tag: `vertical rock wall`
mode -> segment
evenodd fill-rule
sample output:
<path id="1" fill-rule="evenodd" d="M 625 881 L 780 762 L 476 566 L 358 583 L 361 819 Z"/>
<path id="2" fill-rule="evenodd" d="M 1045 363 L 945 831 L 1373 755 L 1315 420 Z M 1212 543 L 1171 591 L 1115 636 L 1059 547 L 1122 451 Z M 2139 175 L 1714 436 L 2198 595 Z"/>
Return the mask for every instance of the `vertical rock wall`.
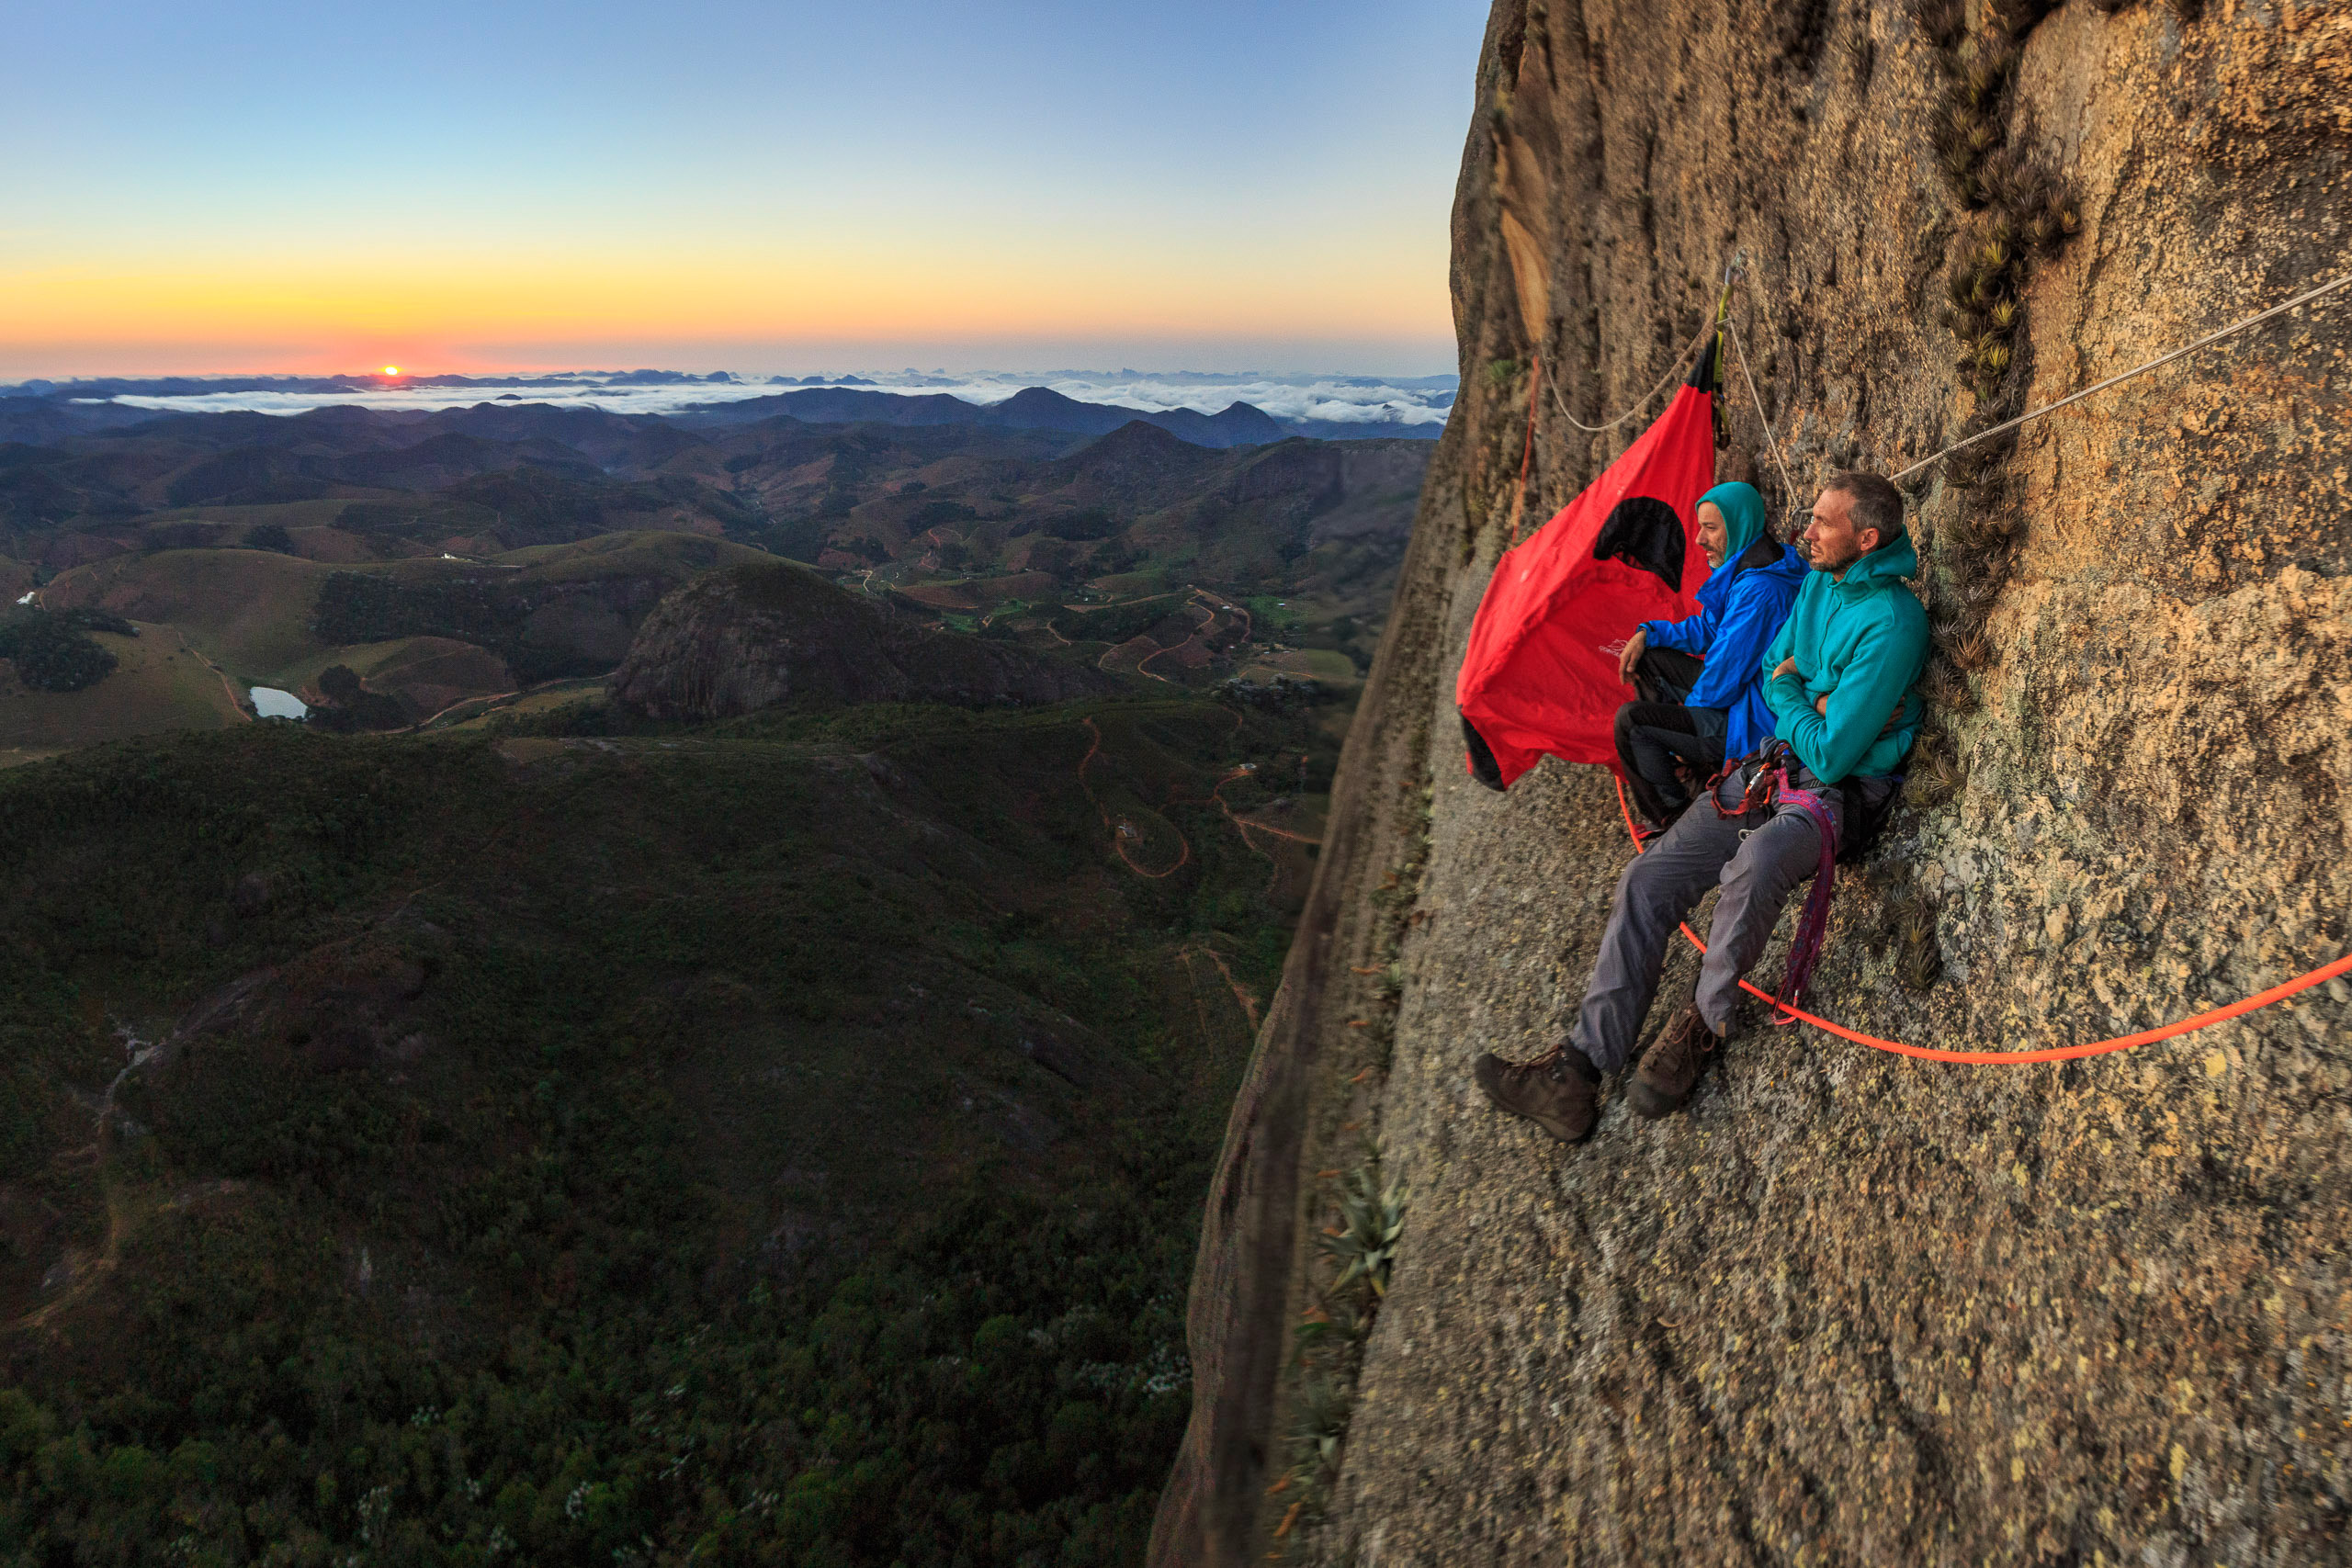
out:
<path id="1" fill-rule="evenodd" d="M 1964 365 L 1944 311 L 1982 231 L 1935 130 L 1953 74 L 1919 13 L 1883 0 L 1499 0 L 1488 29 L 1453 228 L 1464 391 L 1431 471 L 1399 601 L 1343 764 L 1334 830 L 1289 974 L 1234 1118 L 1193 1290 L 1197 1412 L 1154 1542 L 1158 1562 L 1546 1563 L 2306 1563 L 2347 1560 L 2352 1457 L 2352 990 L 2342 984 L 2177 1042 L 2065 1065 L 1971 1068 L 1903 1061 L 1803 1030 L 1758 1030 L 1731 1047 L 1682 1116 L 1644 1125 L 1610 1096 L 1599 1134 L 1573 1150 L 1487 1110 L 1467 1077 L 1477 1052 L 1532 1055 L 1560 1036 L 1578 998 L 1625 846 L 1607 774 L 1549 762 L 1501 798 L 1464 776 L 1449 698 L 1471 615 L 1510 530 L 1532 361 L 1588 423 L 1647 389 L 1696 328 L 1733 254 L 1750 263 L 1732 310 L 1792 479 L 1783 483 L 1735 367 L 1722 468 L 1788 504 L 1839 463 L 1895 468 L 1957 438 L 1989 403 L 2041 404 L 2352 267 L 2352 7 L 2297 1 L 2064 6 L 1964 20 L 2018 39 L 2000 131 L 2064 177 L 2075 233 L 2027 268 L 2001 359 Z M 2338 298 L 2068 410 L 1914 494 L 1929 604 L 1945 637 L 1939 804 L 1908 809 L 1868 864 L 1845 871 L 1816 1005 L 1862 1030 L 1928 1043 L 2020 1050 L 2143 1029 L 2256 990 L 2352 950 L 2352 302 Z M 1391 1289 L 1363 1347 L 1337 1466 L 1295 1465 L 1301 1403 L 1290 1335 L 1330 1279 L 1310 1243 L 1364 1140 L 1413 1192 Z M 1585 436 L 1539 391 L 1528 523 L 1549 516 L 1639 428 Z M 1906 925 L 1942 973 L 1924 992 L 1898 978 Z M 1667 1002 L 1691 982 L 1687 953 L 1668 967 Z"/>

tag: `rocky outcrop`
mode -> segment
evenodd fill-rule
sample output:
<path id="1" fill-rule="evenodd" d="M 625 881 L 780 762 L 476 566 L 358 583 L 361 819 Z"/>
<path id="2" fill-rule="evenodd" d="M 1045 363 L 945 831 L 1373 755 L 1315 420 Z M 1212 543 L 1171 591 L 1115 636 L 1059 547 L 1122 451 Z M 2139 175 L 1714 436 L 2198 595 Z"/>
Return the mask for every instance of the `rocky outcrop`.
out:
<path id="1" fill-rule="evenodd" d="M 1560 1037 L 1581 990 L 1626 845 L 1607 774 L 1548 762 L 1500 798 L 1466 778 L 1449 699 L 1472 615 L 1510 530 L 1534 360 L 1542 363 L 1528 518 L 1548 517 L 1640 428 L 1582 434 L 1655 383 L 1745 250 L 1732 312 L 1764 406 L 1732 368 L 1721 470 L 1800 505 L 1830 466 L 1905 467 L 2008 407 L 2041 404 L 2343 270 L 2352 114 L 2352 14 L 2338 5 L 1724 6 L 1702 0 L 1499 0 L 1487 34 L 1453 229 L 1464 393 L 1434 460 L 1394 615 L 1348 745 L 1317 883 L 1215 1177 L 1193 1297 L 1194 1424 L 1161 1509 L 1155 1562 L 1418 1563 L 2318 1563 L 2352 1554 L 2352 1287 L 2341 1247 L 2352 1221 L 2352 989 L 2340 983 L 2178 1041 L 2064 1065 L 1962 1067 L 1897 1059 L 1805 1029 L 1756 1029 L 1729 1047 L 1685 1114 L 1639 1124 L 1610 1095 L 1597 1136 L 1570 1149 L 1487 1109 L 1467 1075 L 1478 1052 L 1530 1055 Z M 2190 1015 L 2342 955 L 2352 897 L 2352 304 L 2292 316 L 2031 426 L 2014 444 L 1918 477 L 1913 520 L 1939 640 L 1932 778 L 1867 862 L 1844 873 L 1815 1005 L 1863 1032 L 1944 1046 L 2018 1050 L 2107 1037 Z M 1331 1280 L 1310 1244 L 1367 1138 L 1412 1197 L 1389 1291 L 1348 1370 L 1353 1411 L 1328 1464 L 1296 1433 L 1335 1429 L 1328 1389 L 1304 1400 L 1292 1334 Z M 1677 953 L 1652 1028 L 1691 983 Z"/>
<path id="2" fill-rule="evenodd" d="M 658 719 L 707 720 L 741 716 L 782 704 L 832 705 L 879 702 L 926 702 L 973 705 L 1052 703 L 1113 690 L 1114 680 L 1089 668 L 956 633 L 932 629 L 883 604 L 840 589 L 804 567 L 780 561 L 745 565 L 705 575 L 667 596 L 647 617 L 609 684 L 614 700 L 631 711 Z"/>

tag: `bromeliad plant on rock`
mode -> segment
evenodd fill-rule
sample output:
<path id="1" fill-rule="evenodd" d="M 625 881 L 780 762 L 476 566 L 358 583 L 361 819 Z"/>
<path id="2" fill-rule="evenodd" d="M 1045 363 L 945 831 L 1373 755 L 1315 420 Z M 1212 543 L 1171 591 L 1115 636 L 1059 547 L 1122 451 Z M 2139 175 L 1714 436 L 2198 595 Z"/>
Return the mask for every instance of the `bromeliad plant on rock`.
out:
<path id="1" fill-rule="evenodd" d="M 1284 1431 L 1288 1465 L 1269 1490 L 1275 1559 L 1298 1549 L 1295 1533 L 1321 1520 L 1337 1476 L 1355 1397 L 1364 1344 L 1385 1297 L 1405 1224 L 1409 1194 L 1402 1179 L 1385 1179 L 1378 1145 L 1367 1133 L 1352 1167 L 1317 1172 L 1323 1190 L 1316 1252 L 1327 1267 L 1310 1269 L 1309 1281 L 1329 1276 L 1294 1329 L 1294 1375 Z M 1405 938 L 1422 917 L 1417 906 L 1433 843 L 1434 794 L 1425 778 L 1401 785 L 1391 824 L 1404 852 L 1371 893 L 1375 932 L 1370 964 L 1350 966 L 1362 989 L 1353 994 L 1367 1016 L 1347 1021 L 1367 1047 L 1351 1059 L 1363 1068 L 1347 1081 L 1358 1089 L 1364 1108 L 1342 1134 L 1372 1123 L 1410 976 L 1405 958 Z M 1414 755 L 1428 754 L 1425 731 L 1409 747 Z"/>
<path id="2" fill-rule="evenodd" d="M 1954 367 L 1974 404 L 1958 431 L 1962 438 L 1992 431 L 2021 410 L 2030 370 L 2025 292 L 2035 265 L 2060 251 L 2082 225 L 2073 185 L 2036 145 L 2035 128 L 2016 104 L 2016 84 L 2024 39 L 2051 6 L 2037 0 L 1981 0 L 1978 26 L 1971 27 L 1969 0 L 1915 0 L 1912 15 L 1936 62 L 1941 85 L 1930 137 L 1939 169 L 1959 209 L 1973 216 L 1954 229 L 1947 255 L 1945 325 L 1955 339 Z M 1940 471 L 1961 504 L 1929 543 L 1936 655 L 1926 684 L 1930 714 L 1911 769 L 1907 800 L 1924 809 L 1950 801 L 1966 787 L 1966 750 L 1956 724 L 1981 705 L 1970 676 L 1988 671 L 1997 654 L 1986 625 L 2014 570 L 2017 520 L 1999 482 L 2015 437 L 2003 434 L 1947 457 Z M 1911 976 L 1931 976 L 1936 966 L 1918 957 L 1908 965 Z"/>
<path id="3" fill-rule="evenodd" d="M 1384 1179 L 1377 1150 L 1367 1147 L 1363 1160 L 1351 1170 L 1325 1172 L 1326 1178 L 1339 1177 L 1334 1220 L 1318 1236 L 1318 1250 L 1337 1269 L 1318 1302 L 1294 1330 L 1299 1378 L 1289 1434 L 1290 1465 L 1272 1488 L 1272 1495 L 1289 1497 L 1274 1533 L 1279 1547 L 1299 1525 L 1320 1518 L 1341 1458 L 1363 1346 L 1386 1292 L 1408 1208 L 1408 1190 L 1401 1179 Z"/>
<path id="4" fill-rule="evenodd" d="M 1400 1180 L 1382 1184 L 1378 1158 L 1374 1154 L 1344 1179 L 1339 1200 L 1340 1224 L 1323 1233 L 1321 1249 L 1342 1267 L 1330 1288 L 1331 1295 L 1341 1296 L 1360 1279 L 1375 1298 L 1385 1297 L 1396 1245 L 1402 1232 L 1407 1193 Z"/>

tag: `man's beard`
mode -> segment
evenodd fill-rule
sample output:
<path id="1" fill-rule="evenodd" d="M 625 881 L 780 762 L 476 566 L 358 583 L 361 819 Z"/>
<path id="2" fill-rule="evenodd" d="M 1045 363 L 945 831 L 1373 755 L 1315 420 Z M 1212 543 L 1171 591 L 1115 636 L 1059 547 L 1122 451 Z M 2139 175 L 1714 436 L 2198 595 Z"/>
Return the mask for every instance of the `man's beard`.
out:
<path id="1" fill-rule="evenodd" d="M 1856 547 L 1849 554 L 1841 558 L 1825 559 L 1820 552 L 1815 553 L 1811 561 L 1814 570 L 1833 572 L 1841 572 L 1859 560 L 1864 552 Z"/>

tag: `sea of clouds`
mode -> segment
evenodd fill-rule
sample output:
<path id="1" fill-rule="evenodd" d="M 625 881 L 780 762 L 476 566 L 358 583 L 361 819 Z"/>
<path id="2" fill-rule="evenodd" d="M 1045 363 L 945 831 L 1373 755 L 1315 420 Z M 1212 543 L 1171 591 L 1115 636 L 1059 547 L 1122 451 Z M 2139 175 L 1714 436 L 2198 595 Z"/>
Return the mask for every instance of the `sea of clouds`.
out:
<path id="1" fill-rule="evenodd" d="M 611 379 L 594 372 L 573 373 L 555 385 L 390 388 L 315 392 L 268 389 L 166 396 L 120 394 L 111 400 L 130 406 L 186 412 L 236 411 L 292 414 L 330 405 L 428 412 L 501 400 L 597 408 L 618 413 L 673 414 L 696 405 L 767 396 L 806 386 L 853 386 L 885 391 L 945 393 L 985 407 L 1031 386 L 1043 386 L 1079 400 L 1155 412 L 1188 408 L 1213 414 L 1237 400 L 1252 404 L 1277 419 L 1431 426 L 1443 423 L 1458 384 L 1454 375 L 1401 378 L 1206 372 L 1160 372 L 1077 370 L 953 373 L 908 370 L 800 378 L 738 375 L 732 381 L 643 385 Z"/>

